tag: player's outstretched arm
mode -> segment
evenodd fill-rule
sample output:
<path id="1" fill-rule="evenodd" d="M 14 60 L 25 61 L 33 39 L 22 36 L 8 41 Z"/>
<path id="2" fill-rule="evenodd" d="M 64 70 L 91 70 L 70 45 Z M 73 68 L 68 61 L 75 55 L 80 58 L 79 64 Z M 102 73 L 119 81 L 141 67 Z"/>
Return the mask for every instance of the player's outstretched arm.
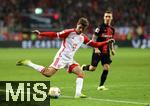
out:
<path id="1" fill-rule="evenodd" d="M 69 30 L 64 30 L 60 32 L 41 32 L 37 30 L 32 31 L 32 33 L 34 33 L 40 36 L 42 36 L 52 38 L 59 38 L 63 39 L 67 37 L 70 33 L 74 31 L 74 29 L 67 29 Z"/>
<path id="2" fill-rule="evenodd" d="M 84 42 L 85 44 L 90 46 L 93 47 L 98 48 L 108 43 L 116 42 L 115 41 L 114 39 L 110 39 L 106 41 L 101 42 L 97 42 L 90 40 L 89 39 L 87 36 L 84 36 Z"/>
<path id="3" fill-rule="evenodd" d="M 35 30 L 31 32 L 34 33 L 37 35 L 51 38 L 56 38 L 57 36 L 57 32 L 41 32 L 37 30 Z"/>
<path id="4" fill-rule="evenodd" d="M 113 56 L 116 54 L 114 46 L 114 43 L 111 43 L 110 45 L 111 49 L 110 47 L 111 53 Z"/>

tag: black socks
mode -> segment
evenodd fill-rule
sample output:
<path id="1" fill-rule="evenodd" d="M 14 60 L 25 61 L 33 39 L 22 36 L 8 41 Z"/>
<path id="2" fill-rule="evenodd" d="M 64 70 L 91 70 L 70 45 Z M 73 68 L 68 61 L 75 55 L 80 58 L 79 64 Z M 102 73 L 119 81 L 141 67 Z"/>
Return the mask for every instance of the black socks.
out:
<path id="1" fill-rule="evenodd" d="M 104 83 L 107 77 L 108 71 L 109 70 L 103 70 L 103 72 L 100 79 L 100 86 L 104 85 Z"/>
<path id="2" fill-rule="evenodd" d="M 85 70 L 89 70 L 90 65 L 87 65 L 83 67 L 83 72 Z"/>

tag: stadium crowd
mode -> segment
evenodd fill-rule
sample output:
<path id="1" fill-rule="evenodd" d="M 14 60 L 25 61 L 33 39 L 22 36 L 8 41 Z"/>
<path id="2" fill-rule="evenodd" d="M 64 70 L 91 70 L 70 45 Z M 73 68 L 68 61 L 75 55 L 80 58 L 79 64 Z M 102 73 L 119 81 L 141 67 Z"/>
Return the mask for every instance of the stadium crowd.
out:
<path id="1" fill-rule="evenodd" d="M 150 13 L 148 7 L 150 5 L 150 1 L 148 0 L 94 0 L 43 0 L 1 0 L 0 7 L 0 40 L 22 40 L 22 36 L 23 36 L 21 32 L 29 32 L 30 24 L 30 20 L 23 18 L 24 15 L 28 14 L 35 14 L 35 9 L 38 8 L 42 8 L 43 10 L 41 15 L 48 16 L 52 16 L 55 21 L 55 22 L 51 23 L 52 28 L 55 29 L 60 27 L 67 28 L 74 26 L 74 25 L 79 18 L 83 16 L 88 18 L 90 22 L 90 26 L 88 32 L 88 33 L 92 34 L 94 29 L 97 25 L 103 21 L 103 14 L 107 9 L 113 11 L 113 24 L 117 30 L 116 29 L 116 34 L 117 36 L 121 31 L 121 35 L 132 35 L 132 37 L 139 35 L 144 35 L 144 36 L 149 38 L 150 31 L 147 29 L 150 29 Z M 126 37 L 125 39 L 126 39 L 131 37 Z M 124 39 L 124 37 L 120 38 Z"/>

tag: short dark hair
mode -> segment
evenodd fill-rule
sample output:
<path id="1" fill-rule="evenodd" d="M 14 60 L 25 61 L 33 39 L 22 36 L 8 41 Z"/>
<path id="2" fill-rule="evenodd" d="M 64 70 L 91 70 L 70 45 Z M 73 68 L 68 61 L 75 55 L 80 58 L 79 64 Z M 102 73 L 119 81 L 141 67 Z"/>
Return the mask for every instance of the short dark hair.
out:
<path id="1" fill-rule="evenodd" d="M 83 25 L 86 29 L 89 25 L 89 20 L 88 22 L 87 18 L 82 17 L 78 20 L 77 24 L 80 24 Z"/>
<path id="2" fill-rule="evenodd" d="M 105 13 L 113 14 L 112 13 L 112 11 L 110 10 L 106 10 Z"/>

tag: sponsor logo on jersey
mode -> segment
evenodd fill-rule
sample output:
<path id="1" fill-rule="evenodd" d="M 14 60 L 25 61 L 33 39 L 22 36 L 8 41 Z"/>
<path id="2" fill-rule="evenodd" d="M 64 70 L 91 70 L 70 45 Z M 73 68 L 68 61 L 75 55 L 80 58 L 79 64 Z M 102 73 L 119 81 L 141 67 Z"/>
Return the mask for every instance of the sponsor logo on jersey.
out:
<path id="1" fill-rule="evenodd" d="M 112 36 L 113 35 L 102 34 L 101 37 L 107 38 L 111 38 Z"/>

